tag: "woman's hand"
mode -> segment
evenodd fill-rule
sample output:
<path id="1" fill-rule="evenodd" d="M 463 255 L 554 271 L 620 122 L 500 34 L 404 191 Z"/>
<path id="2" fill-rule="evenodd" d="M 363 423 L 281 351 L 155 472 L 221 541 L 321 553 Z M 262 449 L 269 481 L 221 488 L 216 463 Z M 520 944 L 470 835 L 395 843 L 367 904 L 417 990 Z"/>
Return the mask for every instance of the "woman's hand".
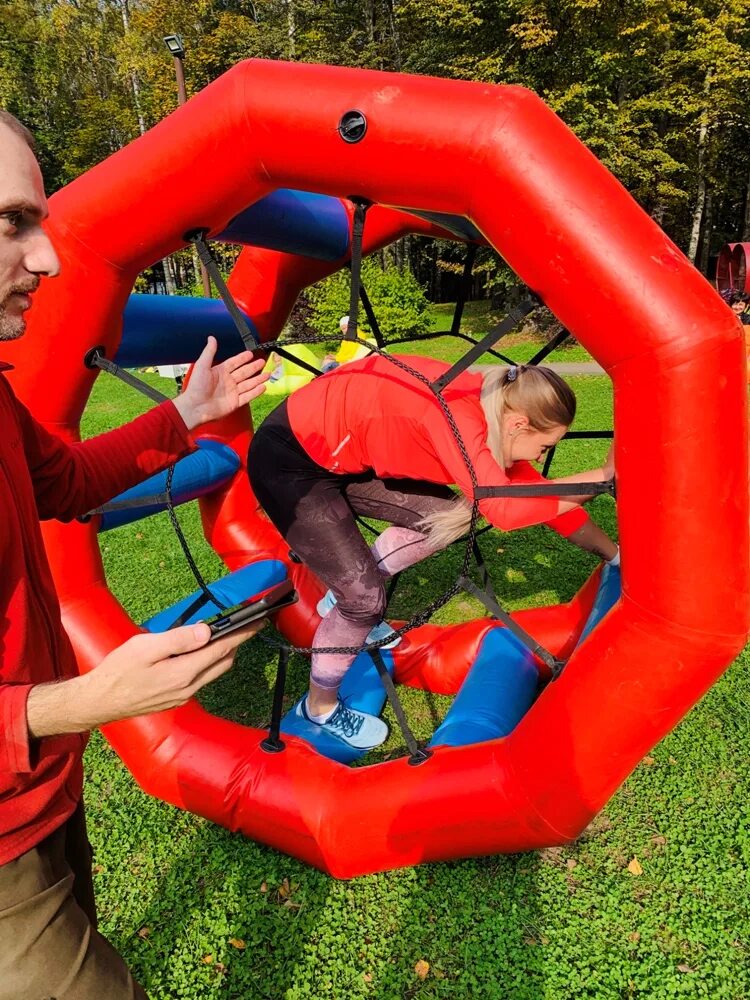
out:
<path id="1" fill-rule="evenodd" d="M 213 362 L 217 349 L 216 337 L 210 336 L 205 348 L 195 363 L 185 390 L 173 402 L 189 430 L 207 422 L 226 416 L 263 393 L 268 376 L 263 372 L 264 362 L 262 358 L 254 361 L 251 352 L 247 351 L 230 358 L 222 363 L 214 366 Z"/>

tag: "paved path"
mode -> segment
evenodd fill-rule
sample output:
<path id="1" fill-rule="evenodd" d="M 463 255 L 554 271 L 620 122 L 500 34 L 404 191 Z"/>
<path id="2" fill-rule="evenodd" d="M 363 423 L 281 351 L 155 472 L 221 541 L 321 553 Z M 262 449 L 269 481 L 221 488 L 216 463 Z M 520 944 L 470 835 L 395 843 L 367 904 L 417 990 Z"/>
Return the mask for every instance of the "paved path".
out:
<path id="1" fill-rule="evenodd" d="M 551 363 L 547 366 L 561 375 L 602 375 L 606 374 L 603 368 L 595 362 L 590 362 L 586 363 Z M 543 366 L 547 362 L 542 362 Z"/>

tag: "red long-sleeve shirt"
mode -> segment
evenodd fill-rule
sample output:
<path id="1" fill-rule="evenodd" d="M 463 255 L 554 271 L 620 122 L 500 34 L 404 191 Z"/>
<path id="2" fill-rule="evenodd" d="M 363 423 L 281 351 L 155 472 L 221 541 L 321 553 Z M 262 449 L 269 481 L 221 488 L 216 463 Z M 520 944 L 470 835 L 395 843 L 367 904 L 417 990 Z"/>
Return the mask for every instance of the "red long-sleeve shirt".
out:
<path id="1" fill-rule="evenodd" d="M 379 477 L 409 478 L 448 485 L 455 483 L 466 497 L 473 500 L 473 489 L 469 472 L 444 413 L 430 388 L 380 356 L 372 355 L 365 359 L 349 363 L 309 383 L 288 398 L 288 414 L 291 428 L 309 456 L 321 467 L 343 474 L 374 470 Z M 482 376 L 465 371 L 446 387 L 443 393 L 476 471 L 478 486 L 547 482 L 529 462 L 516 462 L 507 470 L 497 463 L 487 445 L 487 426 L 480 399 Z M 480 500 L 479 511 L 495 526 L 506 531 L 544 522 L 566 537 L 581 527 L 589 517 L 581 507 L 558 516 L 558 499 L 554 497 L 530 498 L 493 498 Z M 403 355 L 400 359 L 433 382 L 451 366 L 438 360 Z"/>
<path id="2" fill-rule="evenodd" d="M 67 444 L 45 430 L 15 397 L 4 375 L 0 375 L 0 660 L 0 865 L 25 853 L 61 825 L 75 809 L 82 790 L 82 753 L 87 739 L 83 733 L 29 740 L 26 718 L 26 703 L 31 686 L 77 675 L 73 649 L 61 624 L 60 610 L 39 527 L 39 519 L 72 520 L 171 463 L 194 446 L 186 427 L 171 401 L 163 404 L 121 428 L 79 444 Z"/>

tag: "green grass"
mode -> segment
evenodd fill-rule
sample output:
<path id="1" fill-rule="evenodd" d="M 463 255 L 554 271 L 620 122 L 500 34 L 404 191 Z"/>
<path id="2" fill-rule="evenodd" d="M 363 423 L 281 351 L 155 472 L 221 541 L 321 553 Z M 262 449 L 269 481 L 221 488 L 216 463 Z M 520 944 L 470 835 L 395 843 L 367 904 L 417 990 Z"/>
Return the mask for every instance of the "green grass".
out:
<path id="1" fill-rule="evenodd" d="M 745 652 L 677 729 L 637 769 L 579 841 L 567 848 L 404 869 L 341 884 L 283 855 L 145 796 L 101 737 L 95 734 L 86 753 L 86 791 L 102 928 L 126 958 L 152 998 L 315 1000 L 321 998 L 543 1000 L 697 997 L 750 999 L 748 876 L 750 845 L 748 735 L 750 731 L 748 658 Z M 164 515 L 101 536 L 103 555 L 111 587 L 134 618 L 139 621 L 195 588 Z M 511 609 L 568 600 L 593 568 L 593 560 L 543 528 L 482 538 L 482 546 L 502 601 Z M 253 641 L 243 648 L 233 671 L 201 696 L 206 707 L 244 723 L 265 724 L 269 717 L 274 664 L 265 647 Z M 459 556 L 450 552 L 406 573 L 391 614 L 406 615 L 442 591 L 455 574 Z M 140 398 L 104 375 L 98 379 L 83 425 L 89 435 L 120 423 L 142 408 Z M 611 391 L 605 377 L 572 379 L 579 396 L 578 428 L 611 427 Z M 427 736 L 448 702 L 417 691 L 404 691 L 404 703 L 418 735 Z M 179 511 L 202 571 L 215 577 L 223 570 L 202 538 L 195 504 Z M 553 471 L 562 474 L 600 461 L 606 442 L 564 445 Z M 472 601 L 453 600 L 439 620 L 454 621 L 480 614 Z M 601 497 L 592 506 L 597 520 L 614 533 L 614 507 Z M 289 682 L 289 698 L 304 689 L 307 669 L 298 659 Z M 644 874 L 631 876 L 626 865 L 637 855 Z M 256 419 L 269 411 L 270 399 L 255 403 Z M 430 964 L 424 980 L 414 970 L 419 960 Z M 401 749 L 395 735 L 385 752 Z M 164 390 L 167 381 L 148 377 Z"/>

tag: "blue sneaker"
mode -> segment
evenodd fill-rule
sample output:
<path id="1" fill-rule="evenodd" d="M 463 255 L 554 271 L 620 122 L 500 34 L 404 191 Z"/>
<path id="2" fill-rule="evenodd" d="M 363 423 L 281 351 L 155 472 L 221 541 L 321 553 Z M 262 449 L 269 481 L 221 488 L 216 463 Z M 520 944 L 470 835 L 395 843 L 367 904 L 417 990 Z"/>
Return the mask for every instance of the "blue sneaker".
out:
<path id="1" fill-rule="evenodd" d="M 393 640 L 378 648 L 383 649 L 390 649 L 395 647 L 400 644 L 402 637 L 393 631 L 393 630 L 387 622 L 383 621 L 374 626 L 365 639 L 366 643 L 374 643 L 393 634 Z M 316 608 L 317 612 L 321 618 L 326 617 L 336 604 L 336 599 L 331 590 L 328 590 L 324 596 L 318 603 Z"/>
<path id="2" fill-rule="evenodd" d="M 391 641 L 379 647 L 381 649 L 391 649 L 399 645 L 403 637 L 396 633 L 386 621 L 382 621 L 372 628 L 366 638 L 366 643 L 372 643 L 393 636 Z"/>
<path id="3" fill-rule="evenodd" d="M 326 617 L 336 604 L 336 599 L 332 591 L 328 590 L 322 599 L 318 603 L 316 608 L 318 615 L 322 618 Z"/>
<path id="4" fill-rule="evenodd" d="M 307 695 L 297 703 L 295 714 L 314 725 L 318 725 L 329 735 L 358 750 L 370 750 L 384 743 L 389 733 L 389 726 L 378 717 L 349 708 L 340 700 L 336 709 L 325 723 L 315 723 L 310 717 L 307 711 Z"/>

